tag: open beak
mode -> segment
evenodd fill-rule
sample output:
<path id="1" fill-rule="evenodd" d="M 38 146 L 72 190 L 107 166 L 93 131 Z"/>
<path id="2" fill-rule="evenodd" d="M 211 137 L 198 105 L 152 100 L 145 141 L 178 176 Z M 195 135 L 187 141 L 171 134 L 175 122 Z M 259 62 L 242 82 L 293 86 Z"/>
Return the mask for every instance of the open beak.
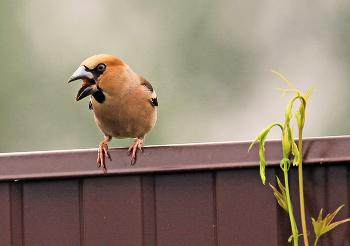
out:
<path id="1" fill-rule="evenodd" d="M 98 91 L 98 90 L 93 74 L 84 66 L 80 66 L 73 74 L 68 81 L 68 83 L 81 79 L 83 82 L 82 86 L 79 90 L 76 96 L 76 101 L 78 101 L 88 96 L 93 94 Z"/>

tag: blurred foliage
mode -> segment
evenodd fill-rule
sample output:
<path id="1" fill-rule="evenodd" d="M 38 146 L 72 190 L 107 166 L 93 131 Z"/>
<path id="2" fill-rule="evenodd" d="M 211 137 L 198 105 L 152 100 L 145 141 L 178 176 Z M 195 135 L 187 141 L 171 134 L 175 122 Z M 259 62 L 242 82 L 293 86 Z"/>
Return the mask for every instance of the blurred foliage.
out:
<path id="1" fill-rule="evenodd" d="M 283 120 L 278 113 L 284 109 L 283 103 L 275 105 L 281 94 L 271 90 L 281 87 L 281 80 L 271 73 L 270 69 L 278 70 L 303 91 L 317 83 L 317 92 L 310 102 L 314 110 L 308 117 L 304 137 L 348 134 L 350 75 L 350 3 L 346 1 L 336 1 L 326 0 L 313 2 L 297 1 L 208 1 L 191 0 L 165 1 L 154 0 L 146 1 L 77 0 L 45 1 L 41 0 L 9 1 L 0 0 L 0 82 L 0 152 L 27 151 L 78 148 L 96 148 L 103 137 L 95 124 L 92 112 L 88 110 L 88 99 L 74 103 L 75 95 L 80 86 L 79 82 L 67 86 L 67 80 L 83 60 L 94 54 L 106 53 L 119 57 L 135 71 L 150 81 L 155 89 L 159 98 L 158 119 L 156 126 L 146 137 L 146 145 L 200 142 L 252 140 L 262 127 L 270 122 Z M 133 140 L 112 140 L 111 146 L 129 146 Z M 280 138 L 280 134 L 276 131 L 274 138 Z"/>

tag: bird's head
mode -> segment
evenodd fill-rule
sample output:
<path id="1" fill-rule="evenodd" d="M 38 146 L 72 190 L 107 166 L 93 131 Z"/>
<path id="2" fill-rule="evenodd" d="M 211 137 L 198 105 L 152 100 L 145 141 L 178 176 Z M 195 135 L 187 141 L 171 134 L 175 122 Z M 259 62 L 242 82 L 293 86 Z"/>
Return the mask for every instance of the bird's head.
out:
<path id="1" fill-rule="evenodd" d="M 119 74 L 114 74 L 119 72 L 125 64 L 119 59 L 113 56 L 104 54 L 100 54 L 91 57 L 85 60 L 73 74 L 68 81 L 68 83 L 81 79 L 83 83 L 76 96 L 76 102 L 92 94 L 97 101 L 104 100 L 103 90 L 108 90 L 111 85 L 110 79 L 118 75 Z"/>

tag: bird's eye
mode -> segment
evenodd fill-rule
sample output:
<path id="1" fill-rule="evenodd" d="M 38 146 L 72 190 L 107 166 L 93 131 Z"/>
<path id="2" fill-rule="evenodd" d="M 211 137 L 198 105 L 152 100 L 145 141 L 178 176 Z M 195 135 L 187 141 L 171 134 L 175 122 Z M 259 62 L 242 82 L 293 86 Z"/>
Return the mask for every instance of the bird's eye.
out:
<path id="1" fill-rule="evenodd" d="M 106 68 L 106 65 L 102 63 L 100 63 L 96 68 L 97 72 L 100 73 L 104 72 Z"/>

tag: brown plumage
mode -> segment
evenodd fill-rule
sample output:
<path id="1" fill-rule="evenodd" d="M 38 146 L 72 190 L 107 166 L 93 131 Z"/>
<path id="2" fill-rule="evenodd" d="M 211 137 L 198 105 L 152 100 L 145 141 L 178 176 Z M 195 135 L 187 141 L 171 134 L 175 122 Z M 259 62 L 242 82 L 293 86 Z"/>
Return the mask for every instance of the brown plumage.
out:
<path id="1" fill-rule="evenodd" d="M 96 55 L 85 60 L 71 77 L 67 83 L 80 79 L 84 82 L 76 97 L 76 102 L 87 96 L 91 95 L 89 108 L 93 110 L 96 124 L 105 135 L 105 140 L 99 144 L 97 163 L 106 173 L 105 156 L 112 160 L 108 152 L 108 147 L 107 143 L 113 138 L 137 138 L 128 151 L 128 155 L 132 152 L 131 165 L 135 164 L 137 148 L 142 151 L 141 146 L 145 139 L 145 135 L 152 129 L 156 122 L 157 116 L 156 106 L 158 106 L 157 97 L 150 83 L 142 77 L 137 74 L 127 65 L 119 59 L 110 55 Z"/>

